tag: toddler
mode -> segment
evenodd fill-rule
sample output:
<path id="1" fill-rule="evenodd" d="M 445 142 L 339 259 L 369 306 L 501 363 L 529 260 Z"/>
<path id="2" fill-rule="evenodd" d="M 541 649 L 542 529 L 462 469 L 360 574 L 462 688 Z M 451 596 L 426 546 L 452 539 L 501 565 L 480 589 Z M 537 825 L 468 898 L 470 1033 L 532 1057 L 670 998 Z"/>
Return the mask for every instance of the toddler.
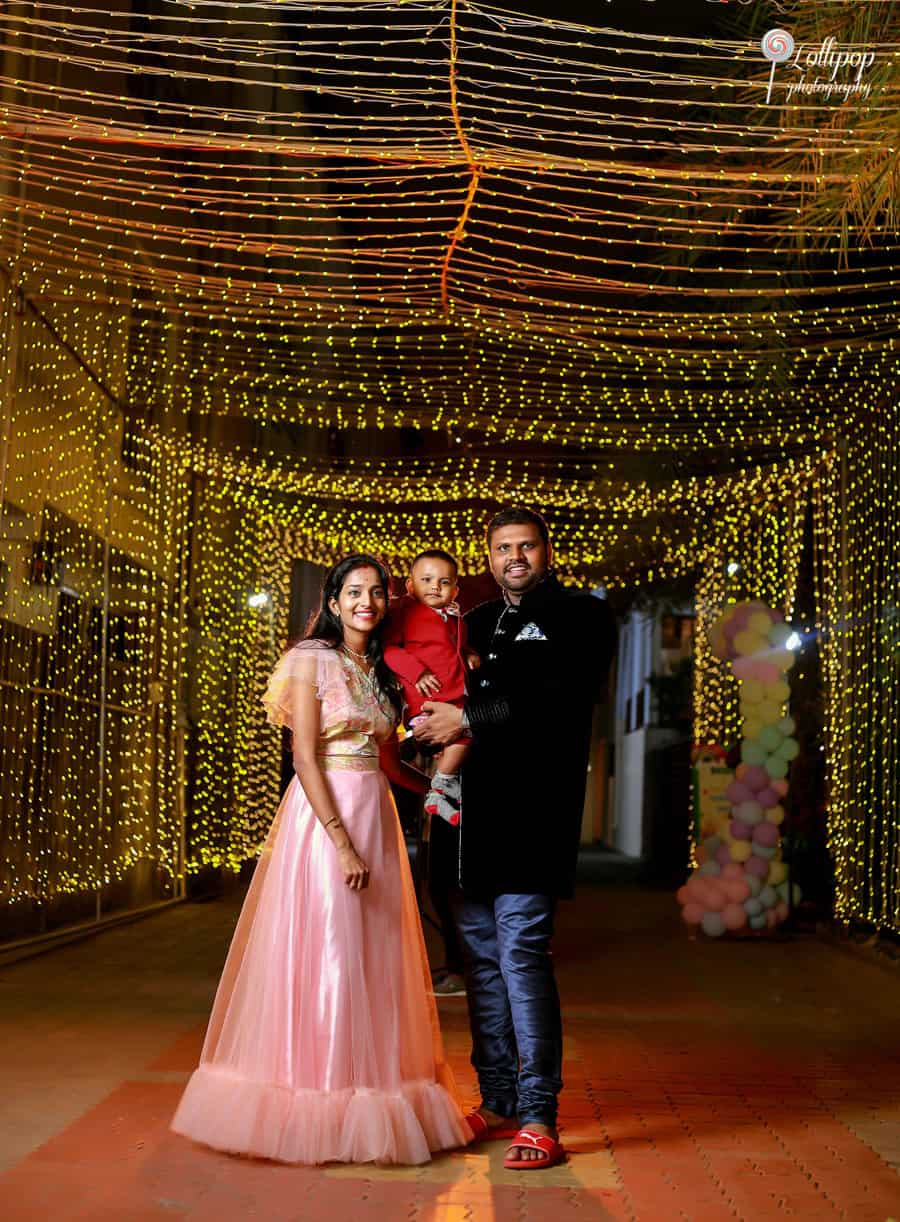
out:
<path id="1" fill-rule="evenodd" d="M 382 638 L 386 663 L 399 678 L 406 700 L 405 725 L 413 725 L 422 714 L 422 705 L 426 700 L 436 698 L 461 707 L 464 699 L 466 668 L 477 668 L 481 659 L 467 646 L 465 626 L 455 601 L 458 591 L 458 567 L 452 556 L 439 549 L 423 551 L 414 560 L 406 583 L 407 595 L 392 604 Z M 437 765 L 425 803 L 425 810 L 430 815 L 438 814 L 456 827 L 460 819 L 460 771 L 470 740 L 465 738 L 443 748 L 435 759 Z"/>

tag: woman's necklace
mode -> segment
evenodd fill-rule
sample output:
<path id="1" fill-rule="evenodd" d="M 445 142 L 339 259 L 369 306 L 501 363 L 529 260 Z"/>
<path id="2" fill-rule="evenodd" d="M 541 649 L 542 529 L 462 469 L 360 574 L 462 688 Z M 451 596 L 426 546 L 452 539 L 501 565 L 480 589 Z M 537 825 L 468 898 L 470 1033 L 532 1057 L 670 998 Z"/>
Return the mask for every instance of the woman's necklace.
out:
<path id="1" fill-rule="evenodd" d="M 365 664 L 368 674 L 368 669 L 372 664 L 365 653 L 360 653 L 352 648 L 344 641 L 342 644 L 342 648 L 356 659 L 362 664 Z"/>
<path id="2" fill-rule="evenodd" d="M 349 657 L 356 670 L 360 672 L 374 692 L 374 685 L 371 660 L 366 655 L 355 650 L 344 642 L 342 642 L 341 647 Z"/>
<path id="3" fill-rule="evenodd" d="M 342 641 L 340 648 L 344 650 L 356 671 L 361 673 L 372 696 L 380 709 L 385 716 L 390 716 L 390 710 L 385 708 L 382 703 L 380 686 L 375 675 L 371 660 L 364 654 L 358 652 Z"/>

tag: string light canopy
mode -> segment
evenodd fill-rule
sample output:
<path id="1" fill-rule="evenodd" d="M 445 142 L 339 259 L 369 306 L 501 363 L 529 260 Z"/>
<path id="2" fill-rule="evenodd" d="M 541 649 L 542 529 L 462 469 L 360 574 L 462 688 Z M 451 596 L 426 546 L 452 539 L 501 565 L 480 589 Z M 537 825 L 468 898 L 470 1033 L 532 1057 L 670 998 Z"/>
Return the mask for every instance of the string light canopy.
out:
<path id="1" fill-rule="evenodd" d="M 866 479 L 847 477 L 846 436 L 864 428 L 896 376 L 898 238 L 851 208 L 838 230 L 809 200 L 845 192 L 885 150 L 883 135 L 897 112 L 899 31 L 877 27 L 864 123 L 850 135 L 827 97 L 789 96 L 790 66 L 771 73 L 754 26 L 728 32 L 674 30 L 650 5 L 628 10 L 631 30 L 529 15 L 466 0 L 230 4 L 211 1 L 133 4 L 130 9 L 10 2 L 0 16 L 3 39 L 0 247 L 6 266 L 8 329 L 35 386 L 27 395 L 13 377 L 6 394 L 10 459 L 4 470 L 6 500 L 23 499 L 30 420 L 59 408 L 37 389 L 52 385 L 72 417 L 85 467 L 99 479 L 97 436 L 120 438 L 144 484 L 132 490 L 138 516 L 120 530 L 132 552 L 165 530 L 156 560 L 178 613 L 170 631 L 183 651 L 194 592 L 201 612 L 198 809 L 216 860 L 236 861 L 252 841 L 253 801 L 219 793 L 222 773 L 247 761 L 228 702 L 252 694 L 253 680 L 222 678 L 231 649 L 270 650 L 258 619 L 279 609 L 246 605 L 278 538 L 321 563 L 358 544 L 404 562 L 423 545 L 450 545 L 469 572 L 480 566 L 480 524 L 493 505 L 523 499 L 548 513 L 566 580 L 626 585 L 694 571 L 710 599 L 729 597 L 720 575 L 727 555 L 746 557 L 761 597 L 790 602 L 801 508 L 813 498 L 823 557 L 841 546 L 859 556 L 886 546 L 884 517 L 864 510 Z M 58 475 L 46 491 L 83 521 L 96 488 Z M 710 680 L 698 684 L 698 724 L 723 727 L 731 699 Z M 193 490 L 170 521 L 160 491 L 163 477 Z M 897 889 L 883 891 L 868 916 L 897 922 Z M 849 805 L 863 769 L 850 762 L 835 780 Z M 859 537 L 839 542 L 855 497 Z M 251 814 L 215 830 L 236 803 Z M 864 631 L 823 617 L 823 630 Z M 841 736 L 844 714 L 832 706 L 832 733 Z M 846 912 L 861 902 L 848 882 Z M 131 858 L 116 849 L 112 870 Z"/>
<path id="2" fill-rule="evenodd" d="M 896 332 L 897 271 L 892 258 L 799 260 L 787 251 L 802 235 L 797 211 L 818 177 L 784 172 L 785 157 L 829 156 L 831 181 L 841 181 L 844 146 L 814 115 L 785 127 L 780 105 L 758 120 L 766 63 L 756 42 L 591 28 L 450 1 L 433 4 L 149 5 L 141 16 L 89 7 L 9 5 L 1 20 L 19 73 L 4 82 L 5 241 L 20 251 L 28 296 L 70 326 L 76 308 L 132 310 L 138 330 L 132 360 L 144 371 L 140 409 L 175 401 L 184 411 L 357 428 L 411 427 L 575 446 L 683 447 L 808 438 L 883 383 L 895 357 L 876 337 Z M 896 110 L 896 84 L 888 82 L 874 113 Z"/>

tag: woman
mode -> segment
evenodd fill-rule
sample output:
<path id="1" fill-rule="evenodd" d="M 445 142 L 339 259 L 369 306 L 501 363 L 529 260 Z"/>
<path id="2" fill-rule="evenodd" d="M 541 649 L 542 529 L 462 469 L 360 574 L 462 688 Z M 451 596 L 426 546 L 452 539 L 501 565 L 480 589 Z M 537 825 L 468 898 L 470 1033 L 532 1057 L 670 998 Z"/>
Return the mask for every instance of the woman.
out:
<path id="1" fill-rule="evenodd" d="M 358 554 L 339 562 L 326 577 L 320 610 L 305 640 L 289 649 L 277 667 L 263 699 L 271 722 L 292 729 L 295 773 L 269 834 L 242 911 L 215 1001 L 202 1055 L 173 1120 L 174 1131 L 216 1148 L 294 1163 L 354 1162 L 423 1163 L 434 1151 L 463 1145 L 472 1138 L 458 1107 L 453 1079 L 445 1063 L 411 874 L 387 777 L 424 792 L 426 779 L 400 762 L 395 735 L 399 698 L 382 656 L 379 632 L 387 607 L 388 574 L 376 559 Z"/>

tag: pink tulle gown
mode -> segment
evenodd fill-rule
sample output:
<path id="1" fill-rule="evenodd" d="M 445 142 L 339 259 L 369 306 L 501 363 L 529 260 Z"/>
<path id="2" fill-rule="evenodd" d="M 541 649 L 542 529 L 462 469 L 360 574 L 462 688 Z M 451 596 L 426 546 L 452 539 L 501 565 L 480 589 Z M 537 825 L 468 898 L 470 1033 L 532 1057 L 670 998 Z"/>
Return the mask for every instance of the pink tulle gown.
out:
<path id="1" fill-rule="evenodd" d="M 444 1056 L 417 906 L 400 826 L 386 777 L 378 767 L 378 745 L 394 732 L 394 720 L 386 699 L 381 707 L 369 679 L 345 653 L 311 641 L 292 647 L 280 661 L 264 697 L 271 722 L 291 725 L 291 693 L 297 683 L 315 683 L 321 704 L 320 759 L 343 821 L 371 876 L 367 890 L 352 892 L 339 874 L 337 853 L 294 777 L 279 808 L 242 909 L 213 1008 L 199 1066 L 190 1079 L 171 1125 L 176 1132 L 217 1149 L 293 1163 L 356 1162 L 423 1163 L 437 1150 L 461 1146 L 471 1139 Z"/>

